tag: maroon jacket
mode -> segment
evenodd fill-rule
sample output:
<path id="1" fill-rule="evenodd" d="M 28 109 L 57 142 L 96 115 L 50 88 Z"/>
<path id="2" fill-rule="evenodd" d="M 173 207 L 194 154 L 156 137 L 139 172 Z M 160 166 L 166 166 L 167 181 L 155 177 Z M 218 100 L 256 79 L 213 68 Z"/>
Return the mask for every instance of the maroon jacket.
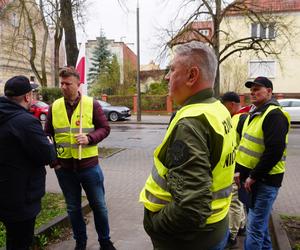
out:
<path id="1" fill-rule="evenodd" d="M 102 109 L 98 101 L 94 100 L 93 103 L 93 122 L 95 129 L 94 131 L 88 133 L 89 145 L 97 144 L 109 135 L 110 131 L 110 127 Z M 58 162 L 54 165 L 52 167 L 59 164 L 64 168 L 80 169 L 81 168 L 92 167 L 98 164 L 98 156 L 94 156 L 96 157 L 92 157 L 79 160 L 74 158 L 68 159 L 64 159 L 58 158 Z M 49 108 L 47 119 L 45 126 L 45 132 L 50 135 L 54 138 L 54 130 L 52 122 L 52 104 Z M 69 121 L 70 121 L 73 113 L 79 103 L 80 97 L 78 97 L 75 101 L 73 105 L 72 105 L 65 100 L 65 104 Z"/>

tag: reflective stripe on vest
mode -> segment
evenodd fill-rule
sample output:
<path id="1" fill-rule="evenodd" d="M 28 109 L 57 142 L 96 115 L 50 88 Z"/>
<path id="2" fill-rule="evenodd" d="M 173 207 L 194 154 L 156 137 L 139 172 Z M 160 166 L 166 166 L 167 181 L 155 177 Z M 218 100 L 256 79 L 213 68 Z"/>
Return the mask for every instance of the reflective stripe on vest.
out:
<path id="1" fill-rule="evenodd" d="M 218 101 L 207 104 L 203 103 L 188 105 L 180 109 L 170 124 L 162 143 L 154 150 L 154 165 L 151 173 L 146 182 L 145 186 L 140 194 L 140 200 L 148 210 L 155 212 L 158 211 L 171 202 L 175 202 L 168 191 L 168 185 L 166 177 L 168 173 L 168 170 L 158 158 L 160 151 L 169 139 L 177 122 L 181 119 L 187 117 L 196 117 L 201 115 L 205 115 L 215 131 L 224 138 L 224 144 L 221 157 L 216 166 L 212 166 L 212 184 L 211 188 L 212 196 L 212 204 L 211 202 L 212 214 L 207 219 L 206 224 L 215 223 L 223 219 L 226 215 L 229 208 L 231 197 L 232 185 L 234 166 L 234 131 L 232 128 L 230 115 L 226 108 Z"/>
<path id="2" fill-rule="evenodd" d="M 79 133 L 79 128 L 80 104 L 78 104 L 73 113 L 71 119 L 71 124 L 69 121 L 66 110 L 64 98 L 60 98 L 53 103 L 52 110 L 52 120 L 55 136 L 54 136 L 56 144 L 57 150 L 58 158 L 65 158 L 63 159 L 73 158 L 78 159 L 78 145 L 74 136 Z M 93 119 L 93 99 L 90 97 L 82 96 L 83 105 L 82 126 L 82 132 L 86 134 L 94 130 Z M 87 158 L 99 155 L 98 154 L 98 145 L 82 145 L 82 158 Z"/>
<path id="3" fill-rule="evenodd" d="M 272 105 L 267 108 L 265 112 L 259 115 L 255 116 L 249 125 L 250 116 L 249 115 L 245 121 L 242 133 L 242 137 L 237 153 L 236 158 L 236 162 L 241 165 L 250 169 L 254 169 L 260 160 L 261 156 L 262 156 L 265 149 L 264 136 L 262 128 L 263 122 L 267 114 L 271 111 L 275 109 L 280 109 L 287 118 L 290 125 L 290 118 L 287 112 L 283 111 L 280 107 Z M 268 174 L 276 174 L 283 173 L 285 170 L 286 152 L 286 148 L 281 159 L 271 170 Z M 288 133 L 286 136 L 286 145 L 288 142 Z"/>

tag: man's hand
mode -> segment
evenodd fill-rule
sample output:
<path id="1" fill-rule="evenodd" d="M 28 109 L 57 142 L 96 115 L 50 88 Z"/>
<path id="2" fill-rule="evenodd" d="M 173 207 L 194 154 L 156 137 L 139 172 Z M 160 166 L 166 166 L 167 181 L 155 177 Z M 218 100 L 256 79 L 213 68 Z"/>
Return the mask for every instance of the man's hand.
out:
<path id="1" fill-rule="evenodd" d="M 255 180 L 250 177 L 248 177 L 245 182 L 244 184 L 244 188 L 245 188 L 247 192 L 251 192 L 251 188 L 252 184 L 253 184 L 257 181 Z"/>
<path id="2" fill-rule="evenodd" d="M 57 165 L 53 168 L 56 170 L 60 169 L 61 167 L 61 165 Z"/>
<path id="3" fill-rule="evenodd" d="M 53 141 L 51 137 L 49 136 L 47 136 L 47 138 L 50 144 L 53 144 Z"/>
<path id="4" fill-rule="evenodd" d="M 234 175 L 234 180 L 236 184 L 238 187 L 239 189 L 241 187 L 240 180 L 240 172 L 236 172 Z"/>
<path id="5" fill-rule="evenodd" d="M 78 134 L 74 136 L 76 137 L 75 138 L 77 142 L 77 144 L 81 145 L 85 145 L 89 144 L 89 142 L 88 138 L 86 134 Z"/>

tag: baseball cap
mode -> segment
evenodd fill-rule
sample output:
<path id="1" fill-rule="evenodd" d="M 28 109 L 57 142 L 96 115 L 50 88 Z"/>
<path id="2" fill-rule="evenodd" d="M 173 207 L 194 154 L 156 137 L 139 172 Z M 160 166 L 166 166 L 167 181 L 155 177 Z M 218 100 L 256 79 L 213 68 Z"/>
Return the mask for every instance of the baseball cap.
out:
<path id="1" fill-rule="evenodd" d="M 260 76 L 254 79 L 256 80 L 253 81 L 247 81 L 245 84 L 245 85 L 247 88 L 251 88 L 253 84 L 257 84 L 263 86 L 267 88 L 271 88 L 273 91 L 273 86 L 272 82 L 266 77 Z"/>
<path id="2" fill-rule="evenodd" d="M 5 96 L 20 96 L 25 94 L 38 87 L 38 85 L 36 84 L 31 84 L 28 78 L 24 76 L 20 75 L 19 76 L 15 76 L 9 79 L 5 84 L 4 90 Z"/>
<path id="3" fill-rule="evenodd" d="M 234 92 L 227 92 L 221 97 L 221 101 L 222 103 L 227 102 L 231 102 L 240 103 L 240 98 L 238 94 Z"/>

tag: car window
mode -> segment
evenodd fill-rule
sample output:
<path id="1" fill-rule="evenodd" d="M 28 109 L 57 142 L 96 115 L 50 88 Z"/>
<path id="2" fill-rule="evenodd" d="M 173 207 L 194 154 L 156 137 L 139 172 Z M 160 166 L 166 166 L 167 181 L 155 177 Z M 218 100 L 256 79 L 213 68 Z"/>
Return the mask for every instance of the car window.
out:
<path id="1" fill-rule="evenodd" d="M 98 100 L 99 104 L 103 107 L 107 107 L 112 105 L 104 101 Z"/>
<path id="2" fill-rule="evenodd" d="M 282 107 L 289 107 L 290 105 L 290 101 L 279 101 L 279 102 Z"/>
<path id="3" fill-rule="evenodd" d="M 291 103 L 291 107 L 300 107 L 300 101 L 292 101 Z"/>
<path id="4" fill-rule="evenodd" d="M 39 101 L 34 104 L 34 105 L 41 108 L 44 107 L 48 107 L 48 104 L 45 103 L 41 101 Z"/>

